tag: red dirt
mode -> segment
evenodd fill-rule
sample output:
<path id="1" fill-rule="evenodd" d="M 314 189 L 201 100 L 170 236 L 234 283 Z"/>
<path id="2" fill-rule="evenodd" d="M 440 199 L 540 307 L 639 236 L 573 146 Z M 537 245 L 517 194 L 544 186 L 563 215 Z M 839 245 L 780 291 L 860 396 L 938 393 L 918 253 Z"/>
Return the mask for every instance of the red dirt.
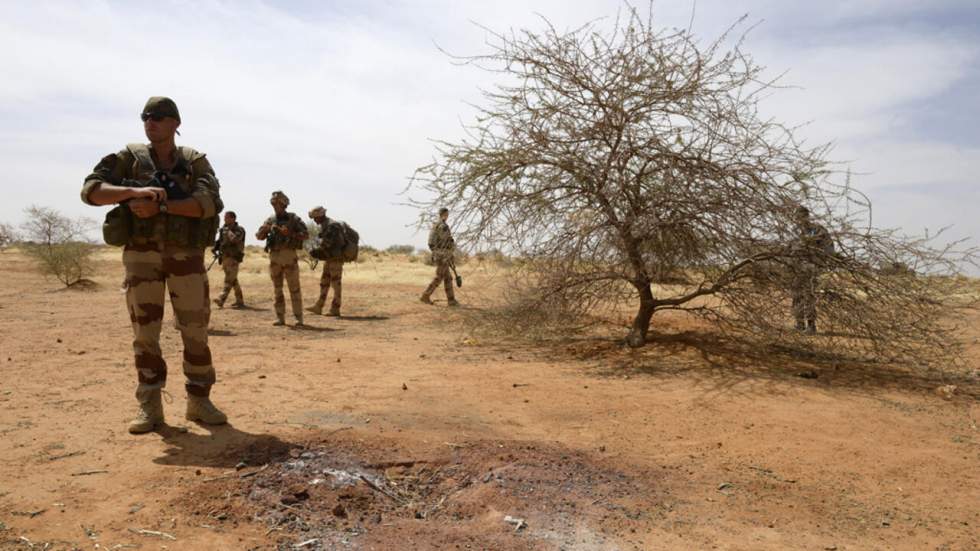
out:
<path id="1" fill-rule="evenodd" d="M 231 418 L 230 426 L 209 428 L 183 421 L 178 334 L 166 321 L 162 347 L 171 364 L 173 403 L 166 406 L 170 427 L 137 437 L 124 430 L 134 410 L 130 330 L 118 286 L 123 274 L 116 254 L 105 254 L 94 289 L 78 292 L 38 278 L 25 258 L 10 251 L 0 254 L 0 439 L 0 549 L 198 549 L 286 549 L 316 539 L 301 549 L 910 549 L 972 550 L 980 548 L 980 383 L 974 374 L 917 376 L 883 366 L 810 366 L 727 342 L 681 316 L 661 317 L 653 344 L 640 351 L 628 350 L 609 340 L 582 338 L 544 348 L 463 334 L 454 320 L 467 315 L 416 301 L 430 268 L 400 261 L 352 266 L 345 276 L 345 318 L 314 318 L 308 331 L 271 327 L 271 287 L 258 254 L 251 257 L 242 282 L 255 309 L 213 311 L 212 345 L 220 380 L 212 396 Z M 326 469 L 360 472 L 375 484 L 338 485 Z M 478 275 L 460 291 L 464 304 L 477 302 Z M 313 273 L 303 273 L 307 302 L 317 286 Z M 938 385 L 956 384 L 951 400 L 935 394 Z M 507 515 L 527 521 L 521 531 L 503 520 Z"/>

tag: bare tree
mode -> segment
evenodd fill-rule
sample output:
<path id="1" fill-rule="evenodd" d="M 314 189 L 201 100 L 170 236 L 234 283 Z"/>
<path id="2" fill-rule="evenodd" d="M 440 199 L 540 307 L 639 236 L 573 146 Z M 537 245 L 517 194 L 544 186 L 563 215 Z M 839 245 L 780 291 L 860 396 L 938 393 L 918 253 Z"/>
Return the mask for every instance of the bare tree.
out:
<path id="1" fill-rule="evenodd" d="M 13 227 L 6 223 L 0 223 L 0 250 L 4 249 L 17 240 L 17 235 Z"/>
<path id="2" fill-rule="evenodd" d="M 493 72 L 502 83 L 485 93 L 474 124 L 465 127 L 466 137 L 455 143 L 439 141 L 435 161 L 416 170 L 409 188 L 425 198 L 411 200 L 421 210 L 420 226 L 442 205 L 452 210 L 458 241 L 477 247 L 498 247 L 521 258 L 519 278 L 536 288 L 528 308 L 570 308 L 582 314 L 632 303 L 636 309 L 627 341 L 632 347 L 644 345 L 654 313 L 663 310 L 686 310 L 728 328 L 777 340 L 804 342 L 789 322 L 789 303 L 802 269 L 815 274 L 826 345 L 851 347 L 880 356 L 916 358 L 953 351 L 954 327 L 944 321 L 971 302 L 951 300 L 957 269 L 974 258 L 974 250 L 934 245 L 935 239 L 911 239 L 870 226 L 871 204 L 827 158 L 829 146 L 805 147 L 794 130 L 759 114 L 759 100 L 775 87 L 734 36 L 742 21 L 716 40 L 705 45 L 686 30 L 661 30 L 634 8 L 610 25 L 600 21 L 563 33 L 544 20 L 544 31 L 488 32 L 489 54 L 455 60 Z M 802 246 L 794 214 L 800 205 L 806 205 L 836 241 L 834 252 Z M 919 275 L 882 275 L 877 268 L 900 261 Z"/>
<path id="3" fill-rule="evenodd" d="M 25 251 L 36 260 L 43 273 L 53 276 L 68 287 L 78 284 L 94 271 L 90 256 L 95 247 L 87 240 L 86 233 L 93 223 L 89 218 L 71 218 L 52 208 L 33 205 L 25 209 L 26 221 L 20 226 L 28 243 Z"/>

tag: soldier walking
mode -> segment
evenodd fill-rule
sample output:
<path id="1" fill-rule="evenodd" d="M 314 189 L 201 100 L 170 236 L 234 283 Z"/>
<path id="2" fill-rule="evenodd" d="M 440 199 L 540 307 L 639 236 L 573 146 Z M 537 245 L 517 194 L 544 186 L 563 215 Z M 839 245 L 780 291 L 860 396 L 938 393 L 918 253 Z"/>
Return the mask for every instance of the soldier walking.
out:
<path id="1" fill-rule="evenodd" d="M 327 217 L 325 207 L 319 206 L 309 211 L 309 217 L 315 221 L 320 227 L 319 238 L 319 245 L 316 257 L 324 261 L 323 269 L 320 282 L 320 293 L 317 302 L 307 310 L 316 314 L 321 314 L 331 288 L 334 292 L 328 316 L 340 316 L 341 302 L 342 298 L 343 254 L 346 243 L 342 225 L 338 222 Z"/>
<path id="2" fill-rule="evenodd" d="M 140 114 L 149 144 L 129 144 L 122 151 L 105 156 L 86 179 L 81 191 L 82 202 L 93 205 L 121 204 L 109 213 L 104 233 L 107 243 L 124 246 L 122 258 L 125 269 L 126 300 L 134 335 L 133 344 L 138 381 L 136 395 L 140 410 L 127 429 L 133 434 L 150 432 L 165 421 L 160 391 L 166 385 L 167 367 L 159 343 L 166 293 L 168 289 L 178 330 L 183 342 L 183 367 L 187 396 L 186 419 L 210 424 L 224 424 L 228 418 L 209 400 L 210 392 L 216 378 L 208 343 L 209 291 L 204 262 L 204 251 L 213 242 L 218 223 L 217 214 L 224 208 L 219 195 L 219 183 L 205 155 L 185 146 L 176 147 L 174 138 L 181 121 L 176 104 L 168 97 L 151 97 Z"/>
<path id="3" fill-rule="evenodd" d="M 238 279 L 239 267 L 244 258 L 244 252 L 246 232 L 237 222 L 237 214 L 232 211 L 227 211 L 224 215 L 224 225 L 219 231 L 219 237 L 215 247 L 220 257 L 220 264 L 224 272 L 224 287 L 218 298 L 213 301 L 219 308 L 223 308 L 225 301 L 233 288 L 235 296 L 235 301 L 231 307 L 236 308 L 244 308 L 243 294 Z"/>
<path id="4" fill-rule="evenodd" d="M 816 321 L 817 317 L 816 300 L 816 292 L 819 276 L 829 256 L 833 255 L 834 251 L 833 241 L 827 229 L 811 220 L 809 208 L 801 206 L 796 209 L 796 220 L 800 233 L 797 245 L 797 259 L 792 268 L 793 272 L 791 285 L 792 309 L 797 330 L 811 335 L 817 332 Z"/>
<path id="5" fill-rule="evenodd" d="M 292 310 L 297 326 L 303 326 L 303 312 L 297 251 L 308 237 L 308 231 L 302 220 L 296 214 L 285 211 L 289 204 L 289 198 L 282 191 L 274 191 L 270 201 L 276 214 L 267 219 L 255 234 L 259 240 L 266 240 L 266 250 L 269 254 L 270 266 L 270 275 L 274 285 L 276 321 L 273 325 L 280 326 L 285 325 L 285 299 L 283 289 L 284 278 L 289 288 Z"/>
<path id="6" fill-rule="evenodd" d="M 440 208 L 439 213 L 439 219 L 431 229 L 428 239 L 428 245 L 432 254 L 433 262 L 436 266 L 436 275 L 420 297 L 421 303 L 432 304 L 431 296 L 440 283 L 443 284 L 449 307 L 454 307 L 460 305 L 455 299 L 451 273 L 451 266 L 454 261 L 454 255 L 455 243 L 447 222 L 449 213 L 448 208 Z"/>

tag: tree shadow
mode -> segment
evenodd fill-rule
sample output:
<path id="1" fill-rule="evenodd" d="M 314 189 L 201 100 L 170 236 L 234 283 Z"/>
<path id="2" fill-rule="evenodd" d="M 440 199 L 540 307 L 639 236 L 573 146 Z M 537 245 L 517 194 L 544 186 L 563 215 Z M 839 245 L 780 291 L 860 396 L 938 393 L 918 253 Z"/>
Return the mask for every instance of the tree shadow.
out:
<path id="1" fill-rule="evenodd" d="M 251 466 L 268 463 L 288 456 L 290 450 L 302 446 L 281 439 L 271 434 L 253 434 L 242 431 L 229 424 L 218 426 L 202 425 L 210 433 L 206 435 L 189 432 L 184 432 L 173 426 L 165 425 L 155 431 L 169 447 L 163 451 L 164 455 L 153 460 L 155 464 L 174 466 L 188 466 L 232 468 L 242 462 Z"/>
<path id="2" fill-rule="evenodd" d="M 688 330 L 676 333 L 650 333 L 646 347 L 638 349 L 629 348 L 619 339 L 584 338 L 564 340 L 564 344 L 549 352 L 596 364 L 590 371 L 601 377 L 644 376 L 658 379 L 681 378 L 693 381 L 708 393 L 730 393 L 746 395 L 771 394 L 785 394 L 787 384 L 820 388 L 830 392 L 840 389 L 867 394 L 890 390 L 918 393 L 934 393 L 939 386 L 953 384 L 957 386 L 956 395 L 970 399 L 980 399 L 980 382 L 965 373 L 918 369 L 885 363 L 858 360 L 844 356 L 766 345 L 709 331 Z"/>

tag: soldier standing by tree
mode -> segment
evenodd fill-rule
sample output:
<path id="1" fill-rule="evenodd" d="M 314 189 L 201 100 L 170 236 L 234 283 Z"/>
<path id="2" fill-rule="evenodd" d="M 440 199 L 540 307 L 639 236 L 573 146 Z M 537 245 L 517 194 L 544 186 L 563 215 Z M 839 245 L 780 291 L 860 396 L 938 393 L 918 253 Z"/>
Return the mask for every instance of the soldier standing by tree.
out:
<path id="1" fill-rule="evenodd" d="M 809 209 L 800 205 L 795 211 L 796 221 L 800 230 L 797 259 L 793 266 L 792 297 L 792 309 L 796 322 L 796 330 L 810 334 L 816 334 L 816 290 L 821 269 L 828 255 L 832 255 L 834 251 L 833 241 L 827 229 L 811 220 Z"/>
<path id="2" fill-rule="evenodd" d="M 219 238 L 215 246 L 220 259 L 220 264 L 225 274 L 223 291 L 213 302 L 221 309 L 230 293 L 234 288 L 235 302 L 232 308 L 239 308 L 244 307 L 243 294 L 238 279 L 239 267 L 244 258 L 244 252 L 246 231 L 237 222 L 237 216 L 235 212 L 229 211 L 224 214 L 224 225 L 219 231 Z"/>
<path id="3" fill-rule="evenodd" d="M 309 211 L 309 217 L 315 221 L 320 227 L 319 238 L 319 244 L 316 257 L 325 261 L 320 282 L 320 293 L 317 302 L 307 310 L 316 314 L 321 314 L 329 292 L 332 288 L 333 294 L 329 316 L 340 316 L 340 312 L 342 296 L 343 254 L 346 243 L 344 236 L 343 226 L 338 222 L 327 217 L 325 208 L 320 205 Z"/>
<path id="4" fill-rule="evenodd" d="M 455 243 L 449 226 L 447 222 L 449 214 L 448 208 L 439 208 L 439 220 L 433 226 L 428 237 L 428 245 L 432 253 L 433 262 L 436 266 L 436 272 L 435 276 L 420 298 L 421 302 L 432 305 L 431 296 L 440 283 L 443 283 L 449 307 L 454 307 L 460 305 L 455 299 L 451 273 L 451 267 L 454 260 Z"/>
<path id="5" fill-rule="evenodd" d="M 273 281 L 275 297 L 275 308 L 277 319 L 274 325 L 280 326 L 285 325 L 285 299 L 283 289 L 283 282 L 285 278 L 290 294 L 292 310 L 298 326 L 303 326 L 303 312 L 297 252 L 309 236 L 306 226 L 298 216 L 285 210 L 289 203 L 289 199 L 282 191 L 274 191 L 270 201 L 276 213 L 265 221 L 256 234 L 257 239 L 267 240 L 266 249 L 269 254 L 270 266 L 270 275 Z"/>
<path id="6" fill-rule="evenodd" d="M 209 319 L 208 281 L 204 264 L 204 249 L 213 242 L 218 223 L 217 214 L 223 207 L 219 194 L 219 183 L 205 155 L 185 146 L 176 147 L 174 137 L 181 122 L 177 106 L 170 98 L 151 97 L 140 114 L 149 144 L 130 144 L 118 153 L 105 156 L 86 179 L 81 192 L 82 201 L 91 205 L 123 204 L 110 211 L 104 233 L 108 244 L 124 245 L 123 262 L 126 273 L 126 299 L 134 334 L 133 346 L 139 384 L 135 393 L 141 410 L 129 426 L 130 433 L 146 433 L 164 422 L 161 390 L 166 384 L 167 368 L 159 343 L 164 308 L 165 290 L 169 289 L 177 327 L 183 340 L 183 367 L 187 397 L 186 419 L 210 424 L 224 424 L 228 419 L 208 398 L 216 377 L 207 335 Z"/>

